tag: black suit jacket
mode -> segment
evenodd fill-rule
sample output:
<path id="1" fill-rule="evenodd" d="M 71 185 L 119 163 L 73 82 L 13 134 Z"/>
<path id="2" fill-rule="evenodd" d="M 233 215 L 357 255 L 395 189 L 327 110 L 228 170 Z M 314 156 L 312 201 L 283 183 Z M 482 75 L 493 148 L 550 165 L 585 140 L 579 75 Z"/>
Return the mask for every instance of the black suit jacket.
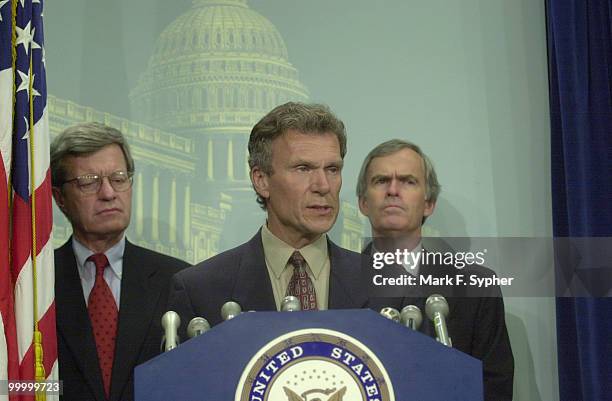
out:
<path id="1" fill-rule="evenodd" d="M 165 310 L 170 279 L 172 275 L 188 265 L 184 262 L 134 245 L 126 240 L 123 258 L 123 269 L 116 346 L 111 382 L 110 401 L 124 401 L 133 399 L 133 370 L 135 366 L 159 354 L 162 331 L 160 320 Z M 76 263 L 71 239 L 55 252 L 55 269 L 56 317 L 58 340 L 59 377 L 63 382 L 63 401 L 106 401 L 94 339 Z"/>
<path id="2" fill-rule="evenodd" d="M 205 317 L 212 326 L 221 322 L 220 308 L 226 301 L 235 301 L 241 306 L 242 310 L 271 311 L 277 310 L 269 275 L 267 270 L 260 231 L 250 240 L 244 244 L 215 256 L 191 268 L 183 270 L 173 277 L 168 309 L 176 311 L 181 317 L 181 338 L 185 338 L 186 325 L 195 316 Z M 364 289 L 360 273 L 361 254 L 340 248 L 328 239 L 328 248 L 330 260 L 330 272 L 328 302 L 328 309 L 349 309 L 369 307 L 379 310 L 381 305 L 377 300 L 368 299 L 367 293 Z"/>
<path id="3" fill-rule="evenodd" d="M 401 300 L 400 308 L 409 305 L 419 306 L 423 314 L 423 322 L 419 331 L 432 337 L 436 337 L 433 324 L 425 315 L 425 301 L 428 296 L 436 293 L 445 296 L 449 306 L 449 314 L 446 321 L 453 348 L 457 349 L 481 360 L 483 364 L 484 400 L 489 401 L 512 401 L 513 389 L 514 361 L 505 321 L 504 303 L 499 285 L 479 290 L 472 287 L 434 285 L 425 287 L 414 287 L 406 289 L 407 294 Z M 444 277 L 448 275 L 452 277 L 461 273 L 467 282 L 471 274 L 480 277 L 493 277 L 493 271 L 485 267 L 477 265 L 469 265 L 460 270 L 451 265 L 420 265 L 419 276 Z M 398 276 L 406 273 L 403 267 L 392 266 L 387 272 L 389 276 Z M 364 254 L 371 254 L 371 244 L 364 249 Z"/>
<path id="4" fill-rule="evenodd" d="M 465 296 L 455 296 L 452 291 L 436 290 L 440 294 L 445 296 L 449 305 L 449 316 L 447 320 L 447 326 L 453 347 L 481 360 L 483 364 L 484 401 L 512 401 L 513 389 L 514 361 L 505 321 L 505 313 L 503 300 L 499 287 L 491 288 L 492 292 L 485 297 Z M 402 306 L 411 304 L 419 306 L 424 313 L 426 297 L 407 297 L 403 299 Z M 435 330 L 432 322 L 424 316 L 424 320 L 420 331 L 435 338 Z M 491 275 L 481 269 L 467 269 L 464 274 L 475 274 L 480 277 Z"/>

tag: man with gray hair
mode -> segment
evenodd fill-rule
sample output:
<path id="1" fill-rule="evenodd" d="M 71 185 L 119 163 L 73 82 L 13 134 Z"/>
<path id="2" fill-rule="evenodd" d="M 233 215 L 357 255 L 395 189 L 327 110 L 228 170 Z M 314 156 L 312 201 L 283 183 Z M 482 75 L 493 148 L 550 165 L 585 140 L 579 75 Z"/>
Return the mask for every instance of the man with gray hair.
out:
<path id="1" fill-rule="evenodd" d="M 161 330 L 160 319 L 166 305 L 170 277 L 188 264 L 182 261 L 133 245 L 124 236 L 130 221 L 134 163 L 127 142 L 119 130 L 98 123 L 92 122 L 72 126 L 63 131 L 51 144 L 51 167 L 53 195 L 57 205 L 70 222 L 73 233 L 70 239 L 55 252 L 56 275 L 55 280 L 59 375 L 63 383 L 63 400 L 133 400 L 133 368 L 158 354 Z"/>
<path id="2" fill-rule="evenodd" d="M 278 310 L 285 296 L 293 295 L 299 298 L 302 310 L 353 308 L 368 306 L 367 294 L 362 291 L 359 272 L 360 255 L 341 248 L 330 241 L 326 234 L 335 222 L 339 211 L 339 194 L 342 182 L 341 173 L 346 152 L 346 137 L 344 125 L 326 106 L 290 102 L 277 107 L 261 119 L 252 129 L 248 145 L 250 176 L 259 204 L 267 213 L 267 220 L 251 240 L 244 244 L 220 254 L 174 276 L 168 308 L 178 312 L 183 323 L 196 316 L 205 317 L 212 325 L 222 321 L 219 311 L 226 301 L 235 301 L 245 310 Z"/>
<path id="3" fill-rule="evenodd" d="M 357 189 L 360 210 L 369 219 L 372 230 L 373 243 L 368 245 L 365 252 L 369 252 L 405 250 L 417 255 L 423 253 L 422 238 L 422 225 L 434 211 L 441 188 L 433 164 L 416 144 L 397 139 L 393 139 L 376 146 L 365 158 L 359 174 Z M 512 401 L 514 362 L 505 322 L 504 307 L 500 289 L 496 286 L 488 297 L 470 296 L 457 296 L 457 292 L 443 293 L 447 298 L 450 312 L 447 324 L 453 347 L 482 360 L 485 400 Z M 414 277 L 432 275 L 436 277 L 453 274 L 452 267 L 422 263 L 403 267 Z M 423 308 L 428 289 L 409 287 L 402 301 L 402 306 L 415 305 Z M 481 266 L 469 266 L 464 269 L 478 275 L 492 275 L 491 271 Z M 423 323 L 421 331 L 429 335 L 435 335 L 433 325 L 428 321 Z"/>

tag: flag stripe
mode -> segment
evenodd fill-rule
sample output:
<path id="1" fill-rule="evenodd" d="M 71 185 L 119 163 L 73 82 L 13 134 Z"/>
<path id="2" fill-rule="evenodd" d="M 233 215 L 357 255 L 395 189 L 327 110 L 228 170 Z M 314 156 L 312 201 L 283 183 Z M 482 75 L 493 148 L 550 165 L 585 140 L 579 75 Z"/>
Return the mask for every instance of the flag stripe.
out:
<path id="1" fill-rule="evenodd" d="M 26 203 L 15 191 L 13 199 L 12 231 L 11 244 L 12 259 L 13 277 L 21 276 L 21 272 L 25 264 L 30 258 L 32 248 L 31 211 L 29 202 Z"/>
<path id="2" fill-rule="evenodd" d="M 28 258 L 22 267 L 15 283 L 14 293 L 16 317 L 16 325 L 19 360 L 21 364 L 25 353 L 32 342 L 33 338 L 33 333 L 34 321 L 32 300 L 33 294 L 32 268 L 31 259 Z"/>
<path id="3" fill-rule="evenodd" d="M 15 286 L 16 309 L 30 305 L 31 302 L 27 303 L 27 300 L 31 299 L 33 295 L 32 288 L 32 265 L 31 260 L 28 260 L 21 269 L 21 273 L 18 277 Z M 18 321 L 18 331 L 20 343 L 26 345 L 32 340 L 31 330 L 28 329 L 33 325 L 33 314 L 24 313 Z M 47 286 L 39 286 L 38 291 L 39 303 L 37 313 L 39 317 L 43 315 L 54 300 L 54 291 L 53 287 Z M 53 258 L 53 250 L 52 243 L 50 242 L 42 249 L 38 263 L 47 262 Z M 39 276 L 38 281 L 45 282 L 54 281 L 53 272 L 48 269 L 39 270 Z M 22 304 L 22 300 L 26 300 L 26 304 Z M 26 319 L 27 315 L 30 318 Z M 19 348 L 23 349 L 23 346 Z"/>
<path id="4" fill-rule="evenodd" d="M 36 248 L 39 254 L 43 248 L 49 241 L 52 231 L 52 195 L 51 176 L 50 169 L 46 169 L 45 179 L 42 184 L 38 186 L 35 192 L 36 194 L 36 226 L 37 240 Z"/>
<path id="5" fill-rule="evenodd" d="M 4 268 L 0 270 L 0 310 L 7 344 L 0 344 L 0 357 L 7 356 L 15 368 L 7 373 L 10 380 L 35 380 L 35 365 L 44 367 L 45 375 L 36 379 L 57 379 L 57 353 L 55 323 L 54 278 L 52 239 L 52 196 L 49 166 L 49 134 L 45 69 L 43 54 L 42 0 L 13 0 L 0 6 L 0 119 L 0 149 L 2 160 L 0 167 L 5 175 L 0 174 L 0 241 L 10 244 L 10 255 L 0 253 L 0 262 Z M 33 344 L 35 329 L 40 331 L 42 338 L 39 344 Z M 11 183 L 5 180 L 10 167 Z M 20 401 L 34 397 L 19 397 Z M 12 196 L 9 203 L 9 192 Z"/>
<path id="6" fill-rule="evenodd" d="M 50 372 L 54 363 L 57 358 L 57 350 L 54 343 L 51 342 L 52 338 L 50 338 L 49 334 L 53 333 L 53 338 L 55 335 L 55 304 L 53 304 L 48 309 L 44 316 L 39 321 L 39 329 L 43 336 L 43 349 L 45 350 L 44 359 L 45 372 Z M 21 365 L 29 368 L 34 366 L 34 358 L 33 343 L 29 347 L 26 351 L 22 361 L 21 360 Z"/>
<path id="7" fill-rule="evenodd" d="M 20 196 L 13 197 L 13 243 L 12 252 L 13 260 L 12 262 L 14 275 L 19 276 L 25 263 L 31 256 L 32 246 L 32 224 L 30 203 L 25 203 Z M 37 242 L 36 247 L 39 252 L 46 243 L 49 242 L 52 230 L 52 200 L 51 179 L 50 170 L 47 169 L 46 179 L 35 191 L 37 199 L 36 217 L 37 231 Z"/>
<path id="8" fill-rule="evenodd" d="M 50 141 L 48 121 L 48 114 L 46 106 L 40 118 L 35 125 L 33 130 L 35 137 L 35 145 L 37 149 L 34 156 L 34 163 L 36 167 L 34 172 L 35 176 L 34 177 L 35 187 L 42 185 L 47 178 L 50 162 Z M 37 113 L 35 108 L 35 110 L 35 116 Z"/>

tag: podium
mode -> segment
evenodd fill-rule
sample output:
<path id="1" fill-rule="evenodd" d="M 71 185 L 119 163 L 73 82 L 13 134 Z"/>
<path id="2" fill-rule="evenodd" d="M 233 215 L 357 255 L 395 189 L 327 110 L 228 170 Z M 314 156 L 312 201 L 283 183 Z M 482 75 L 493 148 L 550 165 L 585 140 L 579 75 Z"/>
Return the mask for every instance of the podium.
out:
<path id="1" fill-rule="evenodd" d="M 135 400 L 140 401 L 313 401 L 406 401 L 410 400 L 427 401 L 483 401 L 482 365 L 480 361 L 459 351 L 442 345 L 433 339 L 385 318 L 370 310 L 331 310 L 312 312 L 247 312 L 214 327 L 209 331 L 137 367 L 135 371 Z"/>

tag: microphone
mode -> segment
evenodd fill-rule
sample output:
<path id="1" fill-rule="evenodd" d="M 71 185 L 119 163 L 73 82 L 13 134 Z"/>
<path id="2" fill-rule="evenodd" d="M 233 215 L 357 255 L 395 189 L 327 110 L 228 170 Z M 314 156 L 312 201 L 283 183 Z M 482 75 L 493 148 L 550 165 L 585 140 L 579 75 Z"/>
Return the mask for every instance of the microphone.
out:
<path id="1" fill-rule="evenodd" d="M 187 334 L 189 338 L 193 338 L 202 334 L 209 330 L 211 328 L 209 322 L 205 318 L 199 317 L 194 317 L 189 323 L 187 327 Z"/>
<path id="2" fill-rule="evenodd" d="M 421 311 L 417 306 L 413 305 L 407 305 L 401 310 L 400 315 L 400 323 L 413 330 L 417 331 L 421 325 L 422 321 L 422 315 Z"/>
<path id="3" fill-rule="evenodd" d="M 294 296 L 287 296 L 282 300 L 281 304 L 280 309 L 283 312 L 301 311 L 301 304 L 298 298 Z"/>
<path id="4" fill-rule="evenodd" d="M 381 309 L 380 314 L 385 317 L 395 322 L 399 323 L 400 319 L 400 314 L 398 310 L 394 308 L 390 307 L 385 307 Z"/>
<path id="5" fill-rule="evenodd" d="M 452 347 L 452 342 L 448 332 L 445 319 L 448 317 L 449 311 L 448 303 L 444 297 L 438 294 L 433 294 L 427 298 L 425 305 L 425 311 L 428 318 L 434 323 L 434 327 L 438 341 L 443 344 L 449 347 Z"/>
<path id="6" fill-rule="evenodd" d="M 221 316 L 224 321 L 230 320 L 238 315 L 242 312 L 242 310 L 239 304 L 233 301 L 229 301 L 224 304 L 223 305 L 221 309 Z"/>
<path id="7" fill-rule="evenodd" d="M 172 311 L 168 311 L 162 315 L 161 324 L 164 330 L 164 337 L 162 340 L 164 343 L 163 351 L 169 351 L 177 347 L 179 343 L 179 338 L 177 332 L 180 325 L 180 317 L 176 312 Z"/>

